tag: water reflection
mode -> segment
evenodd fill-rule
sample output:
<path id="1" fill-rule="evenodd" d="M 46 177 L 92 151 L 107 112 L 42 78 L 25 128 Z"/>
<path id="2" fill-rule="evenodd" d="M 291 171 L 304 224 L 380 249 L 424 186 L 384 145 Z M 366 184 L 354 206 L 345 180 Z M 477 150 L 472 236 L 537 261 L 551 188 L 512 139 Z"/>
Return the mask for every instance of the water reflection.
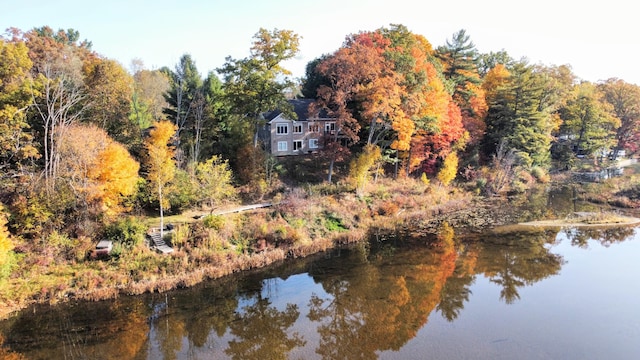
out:
<path id="1" fill-rule="evenodd" d="M 528 231 L 506 232 L 498 232 L 487 237 L 479 252 L 476 273 L 482 274 L 501 287 L 500 299 L 510 304 L 520 299 L 519 289 L 525 286 L 531 285 L 548 277 L 559 273 L 564 261 L 562 256 L 551 252 L 551 247 L 547 246 L 555 243 L 557 231 L 541 229 L 528 229 Z"/>
<path id="2" fill-rule="evenodd" d="M 567 228 L 562 231 L 570 241 L 572 245 L 584 248 L 588 248 L 589 242 L 593 240 L 597 242 L 604 247 L 608 247 L 613 244 L 622 242 L 632 237 L 635 231 L 633 226 L 618 226 L 614 227 L 605 227 L 599 228 L 597 227 Z"/>
<path id="3" fill-rule="evenodd" d="M 555 252 L 559 230 L 576 247 L 586 247 L 593 239 L 606 246 L 625 241 L 634 235 L 634 229 L 629 227 L 598 229 L 593 228 L 542 230 L 505 227 L 470 240 L 456 238 L 453 229 L 445 224 L 437 236 L 430 238 L 392 239 L 382 242 L 374 241 L 270 270 L 281 275 L 279 279 L 259 272 L 214 282 L 199 287 L 169 293 L 119 299 L 115 301 L 58 306 L 51 309 L 36 307 L 0 324 L 0 336 L 4 337 L 5 347 L 0 349 L 0 357 L 35 359 L 185 359 L 208 358 L 255 359 L 315 358 L 330 359 L 375 359 L 383 352 L 403 349 L 438 314 L 449 322 L 456 322 L 473 298 L 472 287 L 482 277 L 499 288 L 499 300 L 504 304 L 518 304 L 524 288 L 558 275 L 565 262 L 564 256 Z"/>
<path id="4" fill-rule="evenodd" d="M 230 341 L 225 353 L 235 359 L 286 359 L 288 354 L 293 348 L 302 346 L 306 343 L 297 332 L 288 335 L 287 331 L 299 317 L 300 313 L 296 305 L 288 303 L 284 311 L 280 311 L 271 305 L 268 299 L 259 298 L 254 304 L 243 307 L 242 311 L 229 326 L 230 333 L 237 338 Z"/>

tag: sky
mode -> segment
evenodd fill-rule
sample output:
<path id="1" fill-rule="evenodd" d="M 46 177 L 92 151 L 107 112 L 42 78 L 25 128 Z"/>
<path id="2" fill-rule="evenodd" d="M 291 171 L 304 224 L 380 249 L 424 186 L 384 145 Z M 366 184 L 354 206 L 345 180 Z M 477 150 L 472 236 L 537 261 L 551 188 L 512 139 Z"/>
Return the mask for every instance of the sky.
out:
<path id="1" fill-rule="evenodd" d="M 515 1 L 501 0 L 458 0 L 454 1 L 408 0 L 208 0 L 155 1 L 127 0 L 94 1 L 88 0 L 0 0 L 0 33 L 12 26 L 24 31 L 46 25 L 56 30 L 60 28 L 79 30 L 81 39 L 92 41 L 94 50 L 105 57 L 116 60 L 129 70 L 133 59 L 141 59 L 148 70 L 166 66 L 173 68 L 183 54 L 190 54 L 203 77 L 223 65 L 227 56 L 237 59 L 247 58 L 253 37 L 260 28 L 291 30 L 301 37 L 299 56 L 284 64 L 297 79 L 304 76 L 306 64 L 324 54 L 332 53 L 341 46 L 346 36 L 363 31 L 371 31 L 394 24 L 402 24 L 414 33 L 423 35 L 435 48 L 445 44 L 457 31 L 464 29 L 480 53 L 505 50 L 514 59 L 526 58 L 531 64 L 570 65 L 577 78 L 593 82 L 614 78 L 640 85 L 640 67 L 637 61 L 640 49 L 634 2 L 626 0 L 590 1 L 560 0 Z"/>

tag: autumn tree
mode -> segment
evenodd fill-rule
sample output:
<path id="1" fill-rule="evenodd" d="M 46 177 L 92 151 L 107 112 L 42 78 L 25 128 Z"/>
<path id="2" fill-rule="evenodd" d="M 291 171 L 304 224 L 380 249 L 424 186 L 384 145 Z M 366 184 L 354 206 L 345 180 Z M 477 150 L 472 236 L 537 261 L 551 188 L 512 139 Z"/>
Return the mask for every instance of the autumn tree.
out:
<path id="1" fill-rule="evenodd" d="M 365 144 L 376 144 L 390 148 L 397 153 L 398 160 L 401 153 L 408 173 L 428 162 L 434 169 L 439 159 L 447 154 L 454 146 L 462 146 L 466 139 L 459 108 L 452 102 L 452 98 L 442 80 L 441 67 L 429 42 L 423 37 L 412 33 L 403 25 L 393 25 L 389 28 L 382 28 L 372 32 L 362 32 L 348 37 L 341 49 L 318 63 L 313 73 L 324 80 L 318 88 L 313 109 L 322 109 L 337 120 L 340 136 L 336 134 L 325 150 L 330 159 L 334 157 L 331 152 L 340 154 L 347 150 L 342 143 L 356 143 L 361 137 Z M 334 151 L 334 147 L 342 151 Z"/>
<path id="2" fill-rule="evenodd" d="M 151 118 L 154 121 L 164 120 L 165 115 L 163 112 L 169 105 L 166 100 L 165 95 L 171 88 L 169 76 L 164 72 L 159 70 L 148 70 L 144 68 L 144 64 L 140 61 L 133 61 L 134 95 L 138 100 L 142 104 L 147 108 Z"/>
<path id="3" fill-rule="evenodd" d="M 283 62 L 294 57 L 298 53 L 300 37 L 292 31 L 275 29 L 271 31 L 262 28 L 254 35 L 250 58 L 236 59 L 227 56 L 225 64 L 217 70 L 223 77 L 223 88 L 232 113 L 238 115 L 242 121 L 248 121 L 253 127 L 253 146 L 258 147 L 258 133 L 260 126 L 265 122 L 260 116 L 266 112 L 276 110 L 282 111 L 290 118 L 295 118 L 295 114 L 285 95 L 286 90 L 293 86 L 293 82 L 289 77 L 290 71 L 281 66 Z"/>
<path id="4" fill-rule="evenodd" d="M 507 141 L 507 147 L 515 149 L 524 166 L 548 166 L 550 158 L 551 133 L 554 126 L 548 103 L 543 98 L 544 78 L 534 71 L 534 68 L 522 60 L 510 69 L 508 79 L 505 84 L 498 86 L 494 93 L 489 93 L 491 101 L 486 121 L 487 127 L 486 134 L 483 140 L 483 150 L 486 156 L 490 156 L 495 153 L 499 142 L 503 139 Z"/>
<path id="5" fill-rule="evenodd" d="M 616 156 L 620 150 L 626 150 L 634 154 L 638 149 L 638 144 L 640 144 L 640 86 L 628 83 L 622 80 L 613 78 L 607 80 L 598 86 L 604 94 L 605 100 L 613 106 L 613 112 L 620 121 L 620 125 L 617 129 L 616 134 L 617 144 L 614 156 Z"/>
<path id="6" fill-rule="evenodd" d="M 329 80 L 329 85 L 321 85 L 317 90 L 316 101 L 310 105 L 309 113 L 326 112 L 328 117 L 335 119 L 335 131 L 325 134 L 323 152 L 329 160 L 329 168 L 327 181 L 331 182 L 335 162 L 343 160 L 349 152 L 348 145 L 359 141 L 360 124 L 354 116 L 350 106 L 354 101 L 357 93 L 360 80 L 359 78 L 360 62 L 367 57 L 367 53 L 375 57 L 375 50 L 356 43 L 352 46 L 342 48 L 317 65 L 317 72 Z"/>
<path id="7" fill-rule="evenodd" d="M 6 215 L 4 211 L 4 207 L 0 202 L 0 280 L 2 280 L 8 276 L 14 263 L 13 246 L 13 241 L 11 238 L 11 236 L 6 227 L 7 221 Z"/>
<path id="8" fill-rule="evenodd" d="M 81 119 L 86 108 L 83 104 L 86 96 L 82 85 L 77 78 L 52 64 L 48 64 L 38 79 L 42 88 L 38 97 L 34 92 L 33 97 L 42 130 L 42 137 L 44 161 L 44 173 L 48 190 L 52 191 L 58 176 L 58 166 L 60 162 L 60 152 L 61 140 L 69 126 Z"/>
<path id="9" fill-rule="evenodd" d="M 442 167 L 438 173 L 437 177 L 441 184 L 448 186 L 455 178 L 457 174 L 458 168 L 458 157 L 456 152 L 450 152 L 444 159 Z"/>
<path id="10" fill-rule="evenodd" d="M 504 64 L 497 64 L 488 71 L 483 80 L 482 88 L 485 92 L 485 97 L 488 104 L 490 104 L 498 100 L 499 91 L 503 90 L 508 84 L 511 73 L 508 69 Z"/>
<path id="11" fill-rule="evenodd" d="M 173 180 L 176 171 L 175 154 L 175 148 L 172 144 L 172 140 L 177 132 L 177 126 L 169 121 L 161 121 L 154 123 L 145 142 L 147 152 L 146 157 L 146 178 L 154 192 L 159 204 L 161 234 L 164 227 L 164 209 L 169 205 L 165 190 L 167 184 Z"/>
<path id="12" fill-rule="evenodd" d="M 28 121 L 41 148 L 44 176 L 49 194 L 54 190 L 57 179 L 57 169 L 60 159 L 59 150 L 60 140 L 68 126 L 83 119 L 92 102 L 85 88 L 83 66 L 98 57 L 91 49 L 91 43 L 87 41 L 80 41 L 79 32 L 72 29 L 55 31 L 45 26 L 25 32 L 15 29 L 10 29 L 11 42 L 15 43 L 24 42 L 29 50 L 28 54 L 33 64 L 31 68 L 31 75 L 34 80 L 31 89 L 31 101 L 34 106 L 28 117 Z"/>
<path id="13" fill-rule="evenodd" d="M 502 51 L 485 53 L 478 54 L 476 61 L 478 68 L 478 72 L 481 78 L 483 78 L 494 68 L 498 65 L 501 65 L 507 67 L 511 67 L 516 61 L 504 50 L 500 50 Z"/>
<path id="14" fill-rule="evenodd" d="M 42 26 L 24 32 L 16 28 L 12 28 L 8 29 L 8 42 L 24 42 L 27 46 L 29 50 L 29 57 L 33 63 L 32 74 L 36 75 L 43 72 L 52 63 L 56 63 L 59 68 L 66 68 L 68 73 L 70 69 L 74 69 L 76 75 L 81 77 L 82 73 L 81 68 L 78 64 L 96 55 L 91 49 L 93 44 L 86 39 L 81 41 L 79 31 L 72 29 L 59 29 L 56 31 L 47 26 Z"/>
<path id="15" fill-rule="evenodd" d="M 576 151 L 589 157 L 593 157 L 596 162 L 604 150 L 613 148 L 616 144 L 615 131 L 620 125 L 619 119 L 614 116 L 612 106 L 603 99 L 603 95 L 593 83 L 584 82 L 575 86 L 571 95 L 559 112 L 562 122 L 559 133 L 564 137 L 571 147 L 571 156 Z"/>
<path id="16" fill-rule="evenodd" d="M 28 57 L 28 50 L 23 42 L 7 43 L 0 39 L 0 172 L 5 176 L 20 170 L 22 161 L 39 156 L 33 142 L 33 136 L 30 130 L 26 113 L 32 99 L 31 94 L 32 82 L 29 76 L 32 63 Z"/>
<path id="17" fill-rule="evenodd" d="M 460 111 L 443 81 L 442 66 L 428 40 L 422 36 L 411 33 L 407 28 L 401 25 L 392 25 L 389 29 L 385 28 L 378 30 L 391 41 L 389 48 L 385 52 L 385 56 L 393 60 L 395 70 L 399 75 L 397 79 L 402 89 L 400 106 L 401 110 L 393 120 L 394 138 L 391 144 L 391 148 L 401 154 L 405 170 L 407 174 L 418 169 L 432 173 L 440 160 L 454 148 L 462 148 L 467 141 L 467 136 L 461 120 Z"/>
<path id="18" fill-rule="evenodd" d="M 441 61 L 444 67 L 443 74 L 448 83 L 453 87 L 452 96 L 453 100 L 461 110 L 462 119 L 465 129 L 469 132 L 470 138 L 469 143 L 476 144 L 480 141 L 484 133 L 485 128 L 484 119 L 487 110 L 487 106 L 484 94 L 481 85 L 482 81 L 478 72 L 478 68 L 476 64 L 478 53 L 465 30 L 461 30 L 453 35 L 451 41 L 447 40 L 446 45 L 438 48 L 436 54 Z"/>
<path id="19" fill-rule="evenodd" d="M 91 102 L 91 106 L 87 109 L 86 116 L 87 121 L 95 124 L 106 131 L 112 138 L 121 143 L 131 143 L 139 134 L 137 125 L 129 120 L 129 116 L 133 94 L 133 79 L 120 64 L 113 60 L 95 57 L 85 62 L 83 67 L 86 98 Z"/>
<path id="20" fill-rule="evenodd" d="M 354 158 L 350 163 L 349 176 L 356 190 L 356 194 L 361 197 L 364 193 L 364 189 L 370 177 L 370 170 L 376 162 L 380 160 L 381 156 L 380 148 L 372 144 L 367 144 L 361 154 Z"/>
<path id="21" fill-rule="evenodd" d="M 232 184 L 232 173 L 227 162 L 214 155 L 206 161 L 197 165 L 195 170 L 195 174 L 199 190 L 200 198 L 203 202 L 207 202 L 209 207 L 212 208 L 224 200 L 234 198 L 236 194 L 236 191 Z"/>
<path id="22" fill-rule="evenodd" d="M 124 199 L 133 194 L 137 189 L 139 165 L 122 145 L 114 140 L 103 130 L 93 125 L 73 125 L 66 130 L 61 142 L 59 174 L 66 184 L 70 186 L 78 197 L 78 203 L 83 205 L 76 211 L 83 213 L 87 211 L 95 216 L 100 216 L 104 215 L 108 218 L 119 213 L 123 210 L 121 206 Z"/>

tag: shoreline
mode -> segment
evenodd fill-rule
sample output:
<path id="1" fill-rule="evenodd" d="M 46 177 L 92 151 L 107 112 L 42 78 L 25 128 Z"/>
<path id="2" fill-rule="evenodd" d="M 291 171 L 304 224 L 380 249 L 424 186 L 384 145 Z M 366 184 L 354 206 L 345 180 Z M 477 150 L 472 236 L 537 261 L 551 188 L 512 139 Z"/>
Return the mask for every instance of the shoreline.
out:
<path id="1" fill-rule="evenodd" d="M 561 219 L 542 220 L 525 222 L 519 223 L 518 225 L 526 226 L 545 227 L 605 227 L 630 226 L 640 224 L 640 218 L 626 216 L 606 214 L 604 216 L 596 213 L 580 213 L 576 217 Z"/>
<path id="2" fill-rule="evenodd" d="M 485 217 L 487 206 L 491 199 L 471 200 L 472 204 L 465 204 L 458 199 L 454 199 L 432 210 L 431 214 L 425 218 L 426 212 L 419 209 L 407 209 L 407 211 L 377 217 L 375 221 L 366 222 L 366 226 L 333 233 L 329 238 L 316 240 L 307 244 L 298 244 L 274 248 L 268 248 L 262 251 L 250 254 L 227 254 L 221 257 L 219 262 L 208 264 L 176 274 L 154 275 L 122 285 L 114 285 L 94 288 L 90 290 L 74 288 L 68 288 L 63 292 L 50 294 L 40 298 L 11 302 L 0 307 L 0 321 L 8 319 L 33 305 L 52 305 L 74 301 L 98 301 L 115 299 L 121 296 L 135 296 L 147 293 L 160 293 L 194 286 L 206 281 L 218 279 L 241 272 L 263 268 L 280 262 L 314 255 L 340 247 L 368 240 L 372 231 L 389 231 L 396 232 L 419 228 L 420 235 L 433 234 L 442 222 L 472 213 L 479 218 Z M 470 226 L 477 229 L 500 224 L 484 222 Z"/>
<path id="3" fill-rule="evenodd" d="M 388 231 L 397 235 L 428 236 L 435 234 L 445 222 L 449 224 L 459 236 L 472 235 L 505 225 L 545 226 L 552 227 L 583 226 L 625 226 L 639 224 L 640 218 L 627 218 L 633 220 L 624 223 L 598 224 L 588 224 L 563 220 L 547 220 L 522 223 L 518 221 L 518 210 L 505 205 L 509 197 L 485 197 L 459 193 L 442 202 L 426 207 L 418 202 L 407 204 L 400 208 L 389 208 L 395 211 L 380 211 L 388 201 L 375 202 L 361 209 L 368 216 L 350 224 L 347 229 L 328 232 L 326 236 L 308 241 L 273 246 L 251 253 L 222 252 L 203 257 L 180 250 L 171 255 L 145 254 L 159 268 L 133 274 L 121 266 L 119 271 L 112 263 L 102 261 L 80 264 L 74 268 L 52 267 L 50 273 L 58 272 L 58 284 L 52 279 L 48 288 L 44 287 L 26 297 L 6 298 L 0 309 L 0 320 L 5 320 L 34 305 L 63 303 L 73 301 L 97 301 L 113 299 L 123 296 L 134 296 L 146 293 L 161 293 L 172 290 L 191 287 L 203 282 L 254 269 L 260 269 L 279 262 L 315 255 L 342 246 L 368 240 L 373 233 L 379 231 Z M 362 201 L 348 195 L 331 201 L 339 201 L 344 208 L 363 205 Z M 31 281 L 22 277 L 15 283 L 15 292 L 30 285 Z M 174 267 L 170 269 L 159 265 L 167 262 Z M 120 262 L 126 262 L 128 258 L 121 258 Z M 96 283 L 96 277 L 104 276 Z"/>

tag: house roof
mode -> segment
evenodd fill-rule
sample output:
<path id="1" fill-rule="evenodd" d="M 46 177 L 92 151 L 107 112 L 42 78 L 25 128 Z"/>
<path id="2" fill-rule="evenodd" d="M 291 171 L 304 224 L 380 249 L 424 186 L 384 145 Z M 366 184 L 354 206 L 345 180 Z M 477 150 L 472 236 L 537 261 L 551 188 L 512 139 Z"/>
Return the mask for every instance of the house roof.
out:
<path id="1" fill-rule="evenodd" d="M 315 100 L 312 99 L 293 99 L 288 101 L 293 107 L 294 112 L 297 114 L 297 121 L 303 121 L 308 120 L 309 117 L 308 112 L 309 105 Z M 279 110 L 277 110 L 266 113 L 264 116 L 268 123 L 283 113 Z M 320 118 L 327 118 L 325 110 L 320 112 Z"/>

